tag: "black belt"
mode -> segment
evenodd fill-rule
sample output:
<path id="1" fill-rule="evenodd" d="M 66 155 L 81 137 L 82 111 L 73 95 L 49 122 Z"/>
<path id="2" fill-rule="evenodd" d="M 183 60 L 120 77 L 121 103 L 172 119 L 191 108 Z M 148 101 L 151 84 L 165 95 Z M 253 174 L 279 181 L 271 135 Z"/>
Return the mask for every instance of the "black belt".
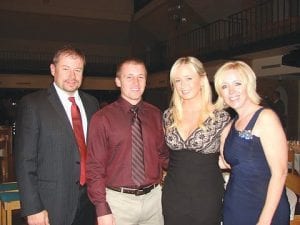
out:
<path id="1" fill-rule="evenodd" d="M 139 189 L 135 189 L 123 187 L 106 187 L 109 189 L 119 192 L 129 194 L 133 194 L 137 196 L 146 194 L 148 193 L 153 189 L 159 185 L 160 184 L 155 184 L 145 187 L 143 187 Z"/>

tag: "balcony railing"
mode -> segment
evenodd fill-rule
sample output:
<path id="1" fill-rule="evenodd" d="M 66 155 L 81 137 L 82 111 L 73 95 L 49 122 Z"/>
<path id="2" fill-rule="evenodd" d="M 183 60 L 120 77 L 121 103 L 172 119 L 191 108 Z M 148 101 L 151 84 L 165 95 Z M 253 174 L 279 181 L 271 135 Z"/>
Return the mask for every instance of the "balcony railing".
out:
<path id="1" fill-rule="evenodd" d="M 170 63 L 180 56 L 188 55 L 192 55 L 204 57 L 208 55 L 216 52 L 232 50 L 237 48 L 241 48 L 246 45 L 288 36 L 288 35 L 295 34 L 299 35 L 300 27 L 300 0 L 269 0 L 254 7 L 243 10 L 230 16 L 226 19 L 218 20 L 185 34 L 165 42 L 166 50 L 166 56 L 165 61 Z M 283 40 L 281 44 L 284 45 L 287 40 Z"/>
<path id="2" fill-rule="evenodd" d="M 203 60 L 217 59 L 217 57 L 228 57 L 236 52 L 246 51 L 250 52 L 256 51 L 255 47 L 264 42 L 264 48 L 273 48 L 276 46 L 269 44 L 276 41 L 277 47 L 283 46 L 287 44 L 294 44 L 299 43 L 300 37 L 300 0 L 268 0 L 262 3 L 231 15 L 225 19 L 220 19 L 211 23 L 162 43 L 160 43 L 153 47 L 151 51 L 146 51 L 138 54 L 146 63 L 150 71 L 154 71 L 166 69 L 179 57 L 187 55 L 191 55 L 199 57 Z M 0 52 L 0 72 L 20 72 L 43 73 L 49 73 L 49 65 L 53 53 L 14 52 Z M 114 74 L 116 65 L 123 58 L 116 56 L 105 56 L 87 55 L 86 75 L 109 76 Z"/>

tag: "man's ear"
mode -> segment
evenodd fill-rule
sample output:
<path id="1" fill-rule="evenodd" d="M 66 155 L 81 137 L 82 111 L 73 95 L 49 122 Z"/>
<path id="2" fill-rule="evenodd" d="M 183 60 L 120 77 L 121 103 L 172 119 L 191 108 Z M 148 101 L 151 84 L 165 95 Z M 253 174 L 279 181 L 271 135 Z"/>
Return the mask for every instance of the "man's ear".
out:
<path id="1" fill-rule="evenodd" d="M 116 77 L 115 79 L 115 83 L 117 87 L 121 87 L 121 82 L 119 78 L 120 77 Z"/>
<path id="2" fill-rule="evenodd" d="M 50 64 L 50 71 L 53 77 L 55 74 L 55 65 L 54 64 Z"/>

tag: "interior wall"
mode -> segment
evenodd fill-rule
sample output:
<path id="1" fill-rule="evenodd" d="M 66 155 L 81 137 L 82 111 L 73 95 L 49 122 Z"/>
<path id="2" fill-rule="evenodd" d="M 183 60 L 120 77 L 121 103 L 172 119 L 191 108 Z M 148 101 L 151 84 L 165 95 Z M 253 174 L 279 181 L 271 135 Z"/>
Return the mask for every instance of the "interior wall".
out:
<path id="1" fill-rule="evenodd" d="M 54 54 L 55 50 L 65 45 L 70 43 L 72 44 L 86 53 L 90 55 L 100 55 L 108 57 L 111 56 L 116 56 L 121 57 L 128 56 L 131 50 L 130 46 L 126 45 L 113 45 L 97 44 L 89 43 L 89 44 L 78 42 L 58 41 L 44 40 L 46 41 L 36 40 L 28 40 L 20 39 L 13 37 L 2 38 L 0 33 L 0 51 L 5 52 L 20 52 L 26 54 L 30 48 L 30 53 L 47 53 L 50 55 Z"/>
<path id="2" fill-rule="evenodd" d="M 258 79 L 257 84 L 257 90 L 260 95 L 266 103 L 267 98 L 271 97 L 273 91 L 281 89 L 285 90 L 288 101 L 285 101 L 286 107 L 287 108 L 286 113 L 286 124 L 287 122 L 286 132 L 287 138 L 292 140 L 299 139 L 299 122 L 300 115 L 299 117 L 300 112 L 299 107 L 299 86 L 300 80 L 289 78 L 291 79 L 282 79 L 278 76 L 277 78 L 271 77 L 262 77 Z"/>
<path id="3" fill-rule="evenodd" d="M 43 14 L 59 15 L 70 16 L 82 17 L 100 19 L 108 19 L 124 21 L 130 21 L 133 13 L 133 0 L 86 0 L 83 5 L 81 0 L 38 0 L 0 0 L 0 9 L 12 11 L 27 12 Z"/>
<path id="4" fill-rule="evenodd" d="M 252 67 L 253 69 L 259 77 L 274 76 L 279 75 L 283 76 L 283 75 L 300 73 L 300 68 L 298 67 L 288 66 L 282 65 L 282 56 L 284 55 L 277 55 L 269 57 L 257 58 L 252 60 Z"/>
<path id="5" fill-rule="evenodd" d="M 168 108 L 171 97 L 171 92 L 169 88 L 158 88 L 152 89 L 154 88 L 149 88 L 147 89 L 146 89 L 144 94 L 143 97 L 144 100 L 156 106 L 162 110 L 163 111 Z"/>
<path id="6" fill-rule="evenodd" d="M 18 75 L 10 74 L 4 74 L 0 75 L 0 88 L 24 89 L 36 89 L 47 88 L 52 83 L 53 79 L 49 71 L 49 75 L 36 75 L 22 74 L 23 75 L 16 74 Z M 84 77 L 83 82 L 81 88 L 85 90 L 117 90 L 117 89 L 114 82 L 114 78 L 108 77 Z"/>
<path id="7" fill-rule="evenodd" d="M 0 36 L 0 58 L 6 59 L 5 52 L 9 52 L 13 54 L 15 52 L 23 54 L 29 53 L 28 58 L 33 57 L 33 53 L 52 54 L 57 49 L 67 44 L 72 44 L 84 51 L 87 55 L 104 56 L 109 60 L 109 57 L 122 58 L 131 54 L 131 20 L 133 13 L 133 1 L 129 0 L 87 0 L 83 5 L 81 0 L 38 0 L 0 0 L 0 25 L 1 29 Z"/>

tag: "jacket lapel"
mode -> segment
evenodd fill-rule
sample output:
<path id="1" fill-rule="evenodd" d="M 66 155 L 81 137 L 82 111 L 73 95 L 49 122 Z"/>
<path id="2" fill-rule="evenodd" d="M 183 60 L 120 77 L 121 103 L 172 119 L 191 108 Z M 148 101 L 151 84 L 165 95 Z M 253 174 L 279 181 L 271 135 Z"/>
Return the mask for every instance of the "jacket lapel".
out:
<path id="1" fill-rule="evenodd" d="M 81 91 L 79 91 L 79 94 L 84 107 L 87 119 L 88 125 L 89 123 L 89 122 L 93 113 L 92 109 L 94 108 L 92 107 L 90 107 L 89 102 L 84 94 L 83 95 Z"/>
<path id="2" fill-rule="evenodd" d="M 74 136 L 72 127 L 69 120 L 64 108 L 61 102 L 53 84 L 52 84 L 50 88 L 48 90 L 48 98 L 50 103 L 57 112 L 58 115 L 62 122 L 62 124 L 61 125 L 67 129 L 71 136 Z"/>

